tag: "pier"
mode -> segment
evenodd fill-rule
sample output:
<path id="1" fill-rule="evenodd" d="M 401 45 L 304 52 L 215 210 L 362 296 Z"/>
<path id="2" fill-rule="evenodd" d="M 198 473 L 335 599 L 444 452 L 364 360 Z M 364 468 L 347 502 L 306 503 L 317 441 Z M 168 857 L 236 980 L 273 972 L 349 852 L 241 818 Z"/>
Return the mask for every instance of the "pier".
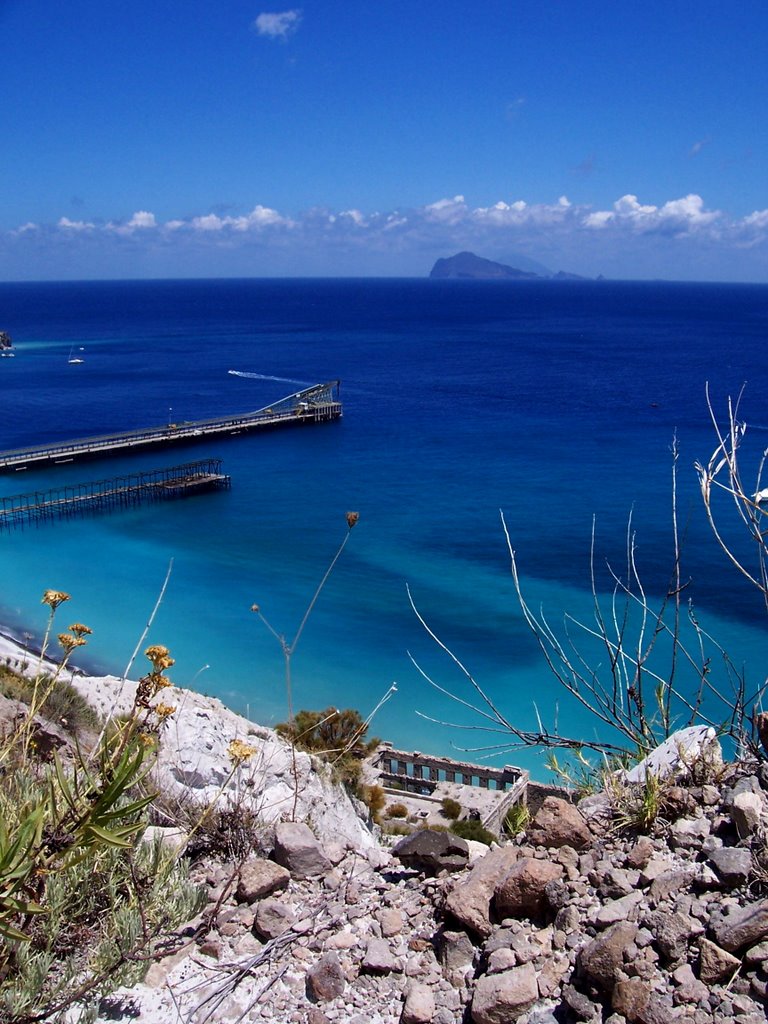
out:
<path id="1" fill-rule="evenodd" d="M 180 498 L 203 492 L 230 488 L 230 477 L 221 472 L 221 459 L 208 459 L 142 473 L 71 485 L 61 488 L 0 498 L 0 529 L 7 529 L 58 518 L 72 517 L 88 513 L 104 512 L 145 502 Z"/>
<path id="2" fill-rule="evenodd" d="M 339 419 L 343 412 L 339 396 L 340 382 L 336 380 L 308 388 L 283 398 L 269 406 L 249 413 L 178 423 L 170 423 L 163 426 L 83 438 L 0 452 L 0 474 L 71 463 L 89 458 L 108 457 L 151 449 L 159 449 L 210 440 L 237 436 L 259 430 L 271 429 L 283 426 L 317 424 Z"/>

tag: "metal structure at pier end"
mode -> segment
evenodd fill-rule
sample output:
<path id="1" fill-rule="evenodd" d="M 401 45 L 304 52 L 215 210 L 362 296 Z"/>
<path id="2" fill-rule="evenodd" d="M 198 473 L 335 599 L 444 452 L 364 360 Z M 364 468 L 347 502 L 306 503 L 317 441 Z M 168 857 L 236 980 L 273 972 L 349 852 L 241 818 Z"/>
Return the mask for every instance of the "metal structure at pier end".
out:
<path id="1" fill-rule="evenodd" d="M 89 458 L 110 457 L 142 450 L 172 447 L 219 438 L 237 436 L 254 431 L 293 425 L 315 424 L 337 420 L 342 416 L 342 405 L 339 397 L 340 381 L 336 380 L 308 388 L 283 398 L 269 406 L 249 413 L 178 423 L 170 423 L 164 426 L 77 439 L 0 452 L 0 473 L 4 473 L 71 463 Z"/>
<path id="2" fill-rule="evenodd" d="M 0 498 L 0 530 L 57 519 L 109 511 L 150 501 L 168 500 L 230 487 L 230 477 L 221 472 L 221 459 L 209 459 L 132 475 L 71 485 L 61 488 L 4 497 Z"/>

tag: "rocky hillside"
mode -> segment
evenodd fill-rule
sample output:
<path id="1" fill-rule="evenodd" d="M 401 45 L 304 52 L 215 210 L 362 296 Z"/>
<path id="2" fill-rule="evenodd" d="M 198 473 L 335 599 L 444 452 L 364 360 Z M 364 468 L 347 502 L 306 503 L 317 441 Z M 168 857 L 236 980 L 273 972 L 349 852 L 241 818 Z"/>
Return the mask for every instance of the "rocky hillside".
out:
<path id="1" fill-rule="evenodd" d="M 150 968 L 146 984 L 104 1000 L 101 1020 L 129 1019 L 154 1024 L 175 1021 L 264 1021 L 360 1024 L 506 1024 L 566 1024 L 571 1021 L 639 1024 L 764 1022 L 768 985 L 768 914 L 764 828 L 768 815 L 768 771 L 763 764 L 722 766 L 708 759 L 706 766 L 662 783 L 658 816 L 643 835 L 627 819 L 644 785 L 625 786 L 622 818 L 613 795 L 592 796 L 578 806 L 549 796 L 526 831 L 510 843 L 489 849 L 438 831 L 419 831 L 389 847 L 356 848 L 353 842 L 298 822 L 281 822 L 241 864 L 202 857 L 193 872 L 208 893 L 208 909 L 185 929 L 186 947 Z"/>
<path id="2" fill-rule="evenodd" d="M 668 1024 L 673 1021 L 707 1024 L 765 1022 L 768 1002 L 768 765 L 757 760 L 724 765 L 714 741 L 696 755 L 682 756 L 679 740 L 666 745 L 665 754 L 610 782 L 610 788 L 575 804 L 556 796 L 547 796 L 522 834 L 490 849 L 441 831 L 421 829 L 402 839 L 385 835 L 365 820 L 366 811 L 332 782 L 327 767 L 289 747 L 269 730 L 250 724 L 211 699 L 176 689 L 177 711 L 163 736 L 155 783 L 162 797 L 146 835 L 184 851 L 194 880 L 204 892 L 205 908 L 153 954 L 145 982 L 101 999 L 98 1021 L 132 1020 L 143 1024 L 278 1021 L 282 1024 L 507 1024 Z M 78 689 L 110 707 L 131 703 L 133 683 L 74 676 Z M 216 796 L 218 832 L 200 824 L 185 832 L 182 810 Z M 226 778 L 227 748 L 235 738 L 255 751 L 247 775 Z"/>

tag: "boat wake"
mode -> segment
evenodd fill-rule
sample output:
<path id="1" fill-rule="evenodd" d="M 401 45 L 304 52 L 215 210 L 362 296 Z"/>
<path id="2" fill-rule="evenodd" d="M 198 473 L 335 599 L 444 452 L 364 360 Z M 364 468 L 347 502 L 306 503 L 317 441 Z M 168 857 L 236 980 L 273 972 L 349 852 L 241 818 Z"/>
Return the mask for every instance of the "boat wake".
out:
<path id="1" fill-rule="evenodd" d="M 266 380 L 297 384 L 307 387 L 311 385 L 304 381 L 246 371 L 228 370 L 228 374 L 242 378 Z"/>

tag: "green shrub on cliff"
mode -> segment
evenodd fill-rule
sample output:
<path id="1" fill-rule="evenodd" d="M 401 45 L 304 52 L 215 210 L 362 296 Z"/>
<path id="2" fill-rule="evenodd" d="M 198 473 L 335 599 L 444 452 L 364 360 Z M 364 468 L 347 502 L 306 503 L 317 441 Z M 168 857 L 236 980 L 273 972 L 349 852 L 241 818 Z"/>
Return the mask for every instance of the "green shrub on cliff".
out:
<path id="1" fill-rule="evenodd" d="M 91 630 L 76 622 L 57 636 L 63 653 L 53 674 L 37 673 L 26 693 L 29 709 L 0 739 L 0 1021 L 21 1024 L 44 1018 L 55 1021 L 73 1004 L 84 1006 L 120 983 L 138 980 L 148 966 L 158 943 L 197 909 L 199 897 L 176 858 L 159 845 L 141 844 L 152 796 L 141 789 L 152 766 L 158 730 L 175 709 L 156 697 L 170 683 L 164 673 L 173 663 L 166 648 L 154 644 L 145 651 L 153 667 L 139 683 L 132 713 L 102 736 L 89 751 L 75 744 L 61 754 L 45 755 L 36 738 L 39 719 L 57 702 L 51 698 L 63 689 L 61 677 L 73 650 L 84 645 Z M 50 613 L 42 650 L 45 655 L 58 608 L 70 597 L 61 591 L 47 590 L 42 598 Z"/>

